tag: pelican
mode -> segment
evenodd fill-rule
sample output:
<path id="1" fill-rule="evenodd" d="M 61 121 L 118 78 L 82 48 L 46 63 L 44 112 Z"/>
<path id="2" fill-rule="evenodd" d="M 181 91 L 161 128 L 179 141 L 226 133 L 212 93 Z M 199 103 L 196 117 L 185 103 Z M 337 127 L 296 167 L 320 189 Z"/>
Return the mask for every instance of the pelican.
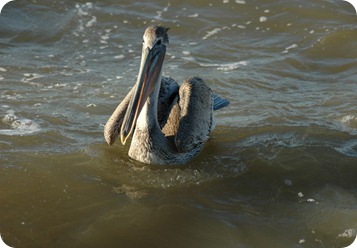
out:
<path id="1" fill-rule="evenodd" d="M 167 46 L 169 42 L 168 33 L 168 28 L 158 25 L 147 27 L 144 33 L 140 68 L 136 83 L 127 95 L 115 110 L 107 122 L 104 129 L 104 136 L 108 144 L 112 145 L 120 134 L 121 143 L 125 145 L 129 138 L 132 137 L 128 154 L 132 159 L 149 164 L 184 164 L 200 152 L 214 127 L 214 120 L 213 111 L 228 105 L 229 101 L 214 94 L 204 80 L 198 77 L 194 77 L 187 79 L 180 85 L 170 77 L 162 76 L 162 68 Z"/>

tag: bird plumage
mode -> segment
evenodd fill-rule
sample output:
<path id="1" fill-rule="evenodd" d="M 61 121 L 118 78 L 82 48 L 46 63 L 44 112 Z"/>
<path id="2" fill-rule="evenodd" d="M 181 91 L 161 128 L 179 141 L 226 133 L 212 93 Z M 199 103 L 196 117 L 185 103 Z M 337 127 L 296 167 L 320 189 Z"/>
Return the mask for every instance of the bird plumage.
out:
<path id="1" fill-rule="evenodd" d="M 129 156 L 134 159 L 145 163 L 168 164 L 174 164 L 185 163 L 200 151 L 209 137 L 214 125 L 213 111 L 229 105 L 229 101 L 214 94 L 204 80 L 198 77 L 193 77 L 186 80 L 180 85 L 170 77 L 162 76 L 161 68 L 168 41 L 167 28 L 160 26 L 151 26 L 146 29 L 144 36 L 142 60 L 137 82 L 113 113 L 104 127 L 104 135 L 108 144 L 112 145 L 120 134 L 123 144 L 132 133 L 132 139 L 129 151 Z"/>

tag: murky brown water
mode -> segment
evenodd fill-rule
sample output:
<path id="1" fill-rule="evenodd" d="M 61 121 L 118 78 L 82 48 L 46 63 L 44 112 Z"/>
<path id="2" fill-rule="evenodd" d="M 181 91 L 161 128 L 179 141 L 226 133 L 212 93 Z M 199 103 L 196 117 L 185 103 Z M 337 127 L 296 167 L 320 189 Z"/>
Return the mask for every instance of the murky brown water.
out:
<path id="1" fill-rule="evenodd" d="M 357 230 L 357 24 L 357 17 L 350 5 L 342 1 L 299 0 L 289 1 L 160 1 L 143 3 L 130 1 L 75 2 L 71 1 L 16 1 L 5 6 L 0 18 L 0 233 L 6 243 L 13 247 L 191 247 L 343 247 L 351 243 Z M 217 126 L 201 154 L 187 165 L 171 168 L 144 165 L 127 158 L 128 147 L 120 145 L 106 146 L 103 136 L 103 124 L 135 81 L 141 52 L 142 33 L 150 23 L 160 23 L 170 27 L 170 41 L 163 72 L 180 81 L 191 75 L 203 76 L 215 92 L 230 100 L 231 106 L 217 113 Z"/>

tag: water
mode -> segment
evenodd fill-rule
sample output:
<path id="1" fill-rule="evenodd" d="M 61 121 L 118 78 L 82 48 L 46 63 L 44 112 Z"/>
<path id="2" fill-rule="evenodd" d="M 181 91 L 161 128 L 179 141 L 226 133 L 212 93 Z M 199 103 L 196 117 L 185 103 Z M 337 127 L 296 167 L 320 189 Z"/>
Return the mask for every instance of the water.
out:
<path id="1" fill-rule="evenodd" d="M 36 0 L 32 1 L 14 1 L 5 6 L 0 17 L 0 223 L 0 234 L 11 247 L 196 247 L 344 247 L 351 243 L 357 230 L 357 74 L 357 17 L 352 7 L 343 1 L 297 0 L 287 2 L 277 1 L 163 1 L 147 2 L 117 1 L 85 2 Z M 216 93 L 230 100 L 230 107 L 216 113 L 217 126 L 201 154 L 186 165 L 171 168 L 143 165 L 127 157 L 128 148 L 118 143 L 110 147 L 104 143 L 103 126 L 114 109 L 136 80 L 141 51 L 142 35 L 147 25 L 159 23 L 169 26 L 170 41 L 163 72 L 179 81 L 194 75 L 203 76 Z"/>

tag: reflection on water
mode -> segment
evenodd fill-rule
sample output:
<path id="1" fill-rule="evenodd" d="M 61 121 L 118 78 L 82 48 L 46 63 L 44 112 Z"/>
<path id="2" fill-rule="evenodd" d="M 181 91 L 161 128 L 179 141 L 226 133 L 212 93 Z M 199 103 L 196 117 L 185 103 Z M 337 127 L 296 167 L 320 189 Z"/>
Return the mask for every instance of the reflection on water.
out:
<path id="1" fill-rule="evenodd" d="M 6 5 L 0 17 L 0 189 L 0 234 L 7 243 L 14 247 L 135 247 L 277 247 L 344 247 L 351 243 L 357 231 L 357 166 L 356 77 L 357 37 L 355 12 L 341 1 L 313 1 L 295 0 L 288 3 L 272 1 L 258 2 L 224 0 L 216 2 L 197 1 L 189 4 L 181 1 L 167 2 L 154 1 L 144 3 L 125 1 L 117 2 L 108 0 L 103 2 L 39 1 L 13 1 Z M 230 100 L 232 105 L 216 114 L 217 126 L 201 154 L 186 165 L 174 167 L 145 165 L 127 158 L 128 147 L 118 144 L 106 146 L 103 136 L 103 126 L 110 114 L 135 82 L 139 64 L 143 30 L 153 22 L 170 26 L 170 41 L 163 72 L 179 81 L 194 75 L 203 76 L 215 92 Z"/>

